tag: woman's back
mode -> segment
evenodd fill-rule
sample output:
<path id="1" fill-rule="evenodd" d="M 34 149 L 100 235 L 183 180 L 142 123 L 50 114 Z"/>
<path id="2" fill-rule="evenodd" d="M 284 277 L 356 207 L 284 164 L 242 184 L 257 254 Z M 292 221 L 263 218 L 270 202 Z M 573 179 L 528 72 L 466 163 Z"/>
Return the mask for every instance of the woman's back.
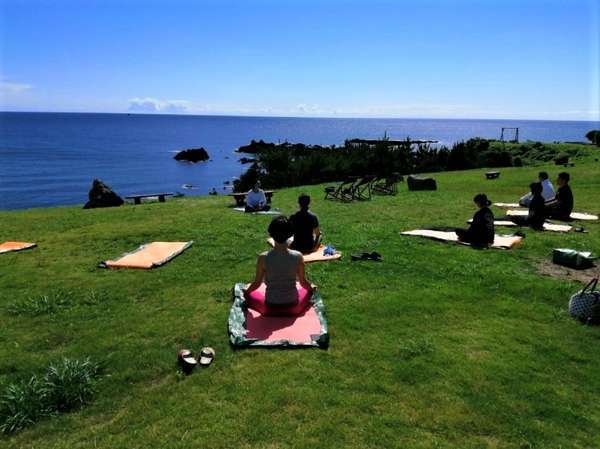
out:
<path id="1" fill-rule="evenodd" d="M 469 230 L 471 234 L 472 243 L 485 244 L 492 244 L 494 241 L 495 232 L 494 225 L 494 215 L 488 207 L 483 207 L 474 214 L 471 226 Z"/>
<path id="2" fill-rule="evenodd" d="M 537 229 L 543 229 L 543 225 L 545 221 L 546 217 L 545 208 L 545 200 L 541 194 L 537 194 L 532 196 L 533 197 L 529 207 L 528 219 L 528 223 L 532 228 Z"/>
<path id="3" fill-rule="evenodd" d="M 302 260 L 302 254 L 293 250 L 280 251 L 274 249 L 265 254 L 265 278 L 266 290 L 265 303 L 272 305 L 287 305 L 296 303 L 298 299 L 296 284 L 298 268 Z"/>

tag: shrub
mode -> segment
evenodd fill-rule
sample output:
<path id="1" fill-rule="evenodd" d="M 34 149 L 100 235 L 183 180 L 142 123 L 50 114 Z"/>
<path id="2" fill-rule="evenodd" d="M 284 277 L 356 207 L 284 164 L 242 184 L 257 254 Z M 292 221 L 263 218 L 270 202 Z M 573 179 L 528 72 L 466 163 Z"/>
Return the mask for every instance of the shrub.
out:
<path id="1" fill-rule="evenodd" d="M 414 358 L 420 356 L 432 353 L 434 351 L 434 347 L 432 343 L 426 338 L 414 340 L 409 340 L 404 343 L 400 348 L 400 357 L 405 360 L 409 360 Z"/>
<path id="2" fill-rule="evenodd" d="M 92 290 L 80 296 L 75 295 L 72 291 L 59 290 L 46 295 L 42 295 L 35 297 L 31 297 L 9 303 L 6 307 L 7 312 L 13 315 L 26 315 L 30 316 L 51 315 L 78 305 L 96 305 L 107 300 L 106 294 Z"/>
<path id="3" fill-rule="evenodd" d="M 560 165 L 567 164 L 569 161 L 569 155 L 565 153 L 560 153 L 554 160 L 554 161 L 556 165 Z"/>
<path id="4" fill-rule="evenodd" d="M 0 396 L 0 432 L 7 434 L 16 432 L 48 416 L 77 409 L 90 400 L 96 392 L 96 384 L 101 374 L 101 366 L 88 358 L 81 360 L 63 358 L 60 362 L 49 365 L 43 377 L 33 376 L 28 380 L 9 384 Z"/>
<path id="5" fill-rule="evenodd" d="M 479 155 L 479 165 L 485 167 L 505 167 L 513 165 L 513 160 L 512 155 L 509 151 L 501 150 L 497 150 L 489 150 L 484 152 Z"/>
<path id="6" fill-rule="evenodd" d="M 33 376 L 27 381 L 23 381 L 8 385 L 0 397 L 0 431 L 6 434 L 13 433 L 38 421 L 51 413 L 42 399 L 44 395 L 43 383 L 37 376 Z"/>
<path id="7" fill-rule="evenodd" d="M 49 407 L 58 412 L 67 412 L 79 408 L 84 404 L 93 396 L 96 391 L 96 385 L 95 380 L 100 373 L 100 365 L 92 362 L 89 358 L 81 360 L 64 358 L 61 362 L 49 366 L 44 377 L 44 387 L 46 391 L 46 400 Z"/>
<path id="8" fill-rule="evenodd" d="M 62 309 L 70 307 L 73 302 L 72 294 L 64 291 L 60 291 L 47 295 L 42 295 L 38 297 L 32 297 L 12 303 L 7 306 L 7 310 L 10 314 L 17 315 L 23 314 L 33 316 L 48 314 L 53 314 Z"/>
<path id="9" fill-rule="evenodd" d="M 600 130 L 592 130 L 587 133 L 585 137 L 593 144 L 600 146 Z"/>
<path id="10" fill-rule="evenodd" d="M 256 181 L 260 180 L 264 188 L 276 188 L 343 180 L 351 176 L 363 176 L 367 175 L 388 176 L 394 173 L 405 175 L 414 173 L 433 172 L 448 170 L 461 170 L 484 167 L 499 167 L 512 166 L 515 162 L 512 157 L 518 157 L 520 166 L 529 161 L 551 161 L 556 157 L 557 149 L 539 142 L 506 143 L 480 138 L 475 138 L 456 143 L 450 148 L 444 146 L 434 147 L 426 143 L 412 143 L 409 138 L 403 141 L 392 142 L 384 140 L 362 144 L 356 141 L 346 141 L 344 145 L 325 147 L 317 145 L 292 144 L 287 142 L 280 144 L 252 141 L 249 145 L 241 147 L 237 150 L 255 155 L 255 161 L 234 185 L 234 192 L 248 191 Z"/>

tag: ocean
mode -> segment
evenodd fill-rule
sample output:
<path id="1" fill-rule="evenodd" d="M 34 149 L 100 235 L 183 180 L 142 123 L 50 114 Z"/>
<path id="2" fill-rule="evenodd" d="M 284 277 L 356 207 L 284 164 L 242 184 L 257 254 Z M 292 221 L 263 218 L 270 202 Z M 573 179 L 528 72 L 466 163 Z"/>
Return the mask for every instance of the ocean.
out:
<path id="1" fill-rule="evenodd" d="M 339 144 L 350 138 L 380 138 L 386 133 L 392 140 L 405 138 L 435 140 L 447 145 L 473 137 L 499 138 L 501 127 L 520 127 L 520 140 L 559 141 L 585 141 L 586 131 L 600 128 L 600 123 L 567 121 L 489 120 L 314 118 L 293 118 L 76 113 L 30 113 L 0 112 L 0 209 L 15 209 L 82 204 L 86 201 L 93 178 L 101 179 L 121 195 L 167 192 L 181 192 L 187 195 L 205 195 L 214 187 L 220 193 L 228 193 L 228 186 L 224 184 L 242 173 L 246 167 L 237 161 L 242 156 L 233 151 L 253 139 L 277 142 L 284 141 L 326 145 Z M 174 161 L 173 156 L 180 149 L 205 147 L 212 161 L 195 164 Z"/>

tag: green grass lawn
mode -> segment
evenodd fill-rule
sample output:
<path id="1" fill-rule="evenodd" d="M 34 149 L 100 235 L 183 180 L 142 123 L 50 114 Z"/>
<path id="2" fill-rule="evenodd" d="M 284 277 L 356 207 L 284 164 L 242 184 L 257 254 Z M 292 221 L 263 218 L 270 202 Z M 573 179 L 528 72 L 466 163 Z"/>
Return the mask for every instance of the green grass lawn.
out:
<path id="1" fill-rule="evenodd" d="M 290 213 L 301 190 L 310 193 L 326 239 L 347 255 L 342 261 L 309 265 L 307 274 L 319 286 L 326 308 L 331 338 L 330 350 L 232 350 L 228 344 L 227 325 L 233 283 L 251 280 L 257 253 L 266 249 L 265 238 L 270 217 L 234 213 L 227 197 L 196 198 L 102 210 L 84 210 L 74 207 L 0 213 L 0 240 L 36 241 L 40 247 L 28 252 L 0 255 L 0 385 L 26 378 L 64 356 L 105 362 L 105 376 L 93 401 L 79 411 L 44 420 L 12 436 L 0 436 L 1 448 L 190 448 L 591 448 L 600 446 L 600 329 L 581 325 L 569 318 L 566 309 L 569 298 L 582 284 L 538 275 L 536 268 L 557 246 L 600 252 L 600 223 L 585 224 L 589 234 L 527 233 L 524 243 L 512 251 L 476 249 L 398 235 L 403 230 L 435 225 L 462 226 L 475 210 L 470 199 L 478 192 L 486 192 L 493 201 L 516 201 L 542 166 L 504 169 L 499 180 L 484 180 L 483 170 L 437 174 L 438 192 L 408 192 L 404 184 L 396 197 L 375 197 L 372 201 L 349 204 L 322 201 L 323 185 L 283 190 L 275 194 L 275 206 Z M 96 268 L 99 261 L 120 255 L 152 240 L 195 240 L 193 247 L 163 267 L 150 271 L 112 271 Z M 589 157 L 570 169 L 577 211 L 600 213 L 600 163 Z M 184 378 L 176 372 L 176 351 L 185 346 L 196 350 L 205 344 L 214 347 L 218 356 L 211 367 Z M 24 306 L 27 299 L 43 296 L 67 295 L 70 300 L 45 313 Z M 350 253 L 377 249 L 385 259 L 384 263 L 350 262 Z M 546 166 L 554 179 L 559 168 Z"/>

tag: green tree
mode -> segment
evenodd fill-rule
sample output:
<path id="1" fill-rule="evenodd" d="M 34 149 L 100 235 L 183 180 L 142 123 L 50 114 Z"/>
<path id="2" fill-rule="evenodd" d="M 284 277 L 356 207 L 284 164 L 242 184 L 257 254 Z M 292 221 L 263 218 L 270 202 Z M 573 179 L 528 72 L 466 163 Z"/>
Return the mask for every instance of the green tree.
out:
<path id="1" fill-rule="evenodd" d="M 592 130 L 587 133 L 585 137 L 593 144 L 600 146 L 600 130 Z"/>

